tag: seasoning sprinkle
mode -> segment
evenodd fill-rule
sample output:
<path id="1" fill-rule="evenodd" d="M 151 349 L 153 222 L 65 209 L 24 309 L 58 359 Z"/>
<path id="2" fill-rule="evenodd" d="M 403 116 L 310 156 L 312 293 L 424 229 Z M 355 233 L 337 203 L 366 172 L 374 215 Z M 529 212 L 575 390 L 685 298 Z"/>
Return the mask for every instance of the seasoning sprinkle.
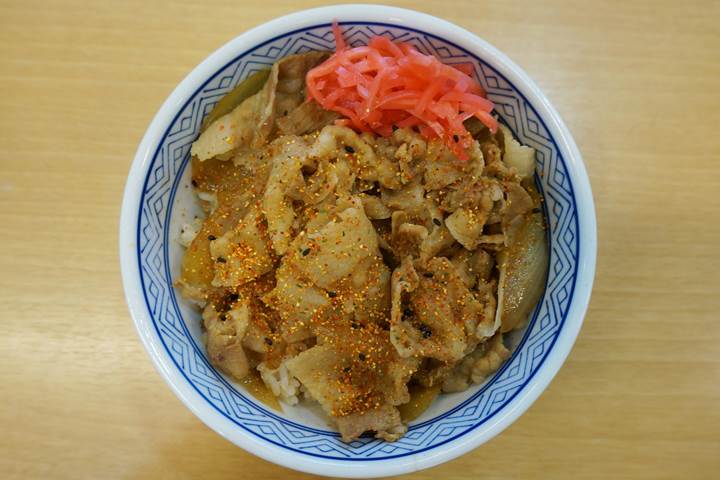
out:
<path id="1" fill-rule="evenodd" d="M 476 314 L 475 295 L 487 297 L 487 304 L 496 296 L 497 268 L 491 268 L 476 289 L 464 289 L 443 252 L 431 255 L 427 260 L 442 261 L 440 268 L 412 259 L 407 267 L 399 260 L 416 249 L 411 238 L 393 238 L 390 218 L 366 220 L 353 215 L 340 216 L 351 204 L 346 197 L 361 193 L 377 200 L 386 189 L 378 181 L 361 180 L 376 173 L 367 164 L 366 153 L 382 156 L 384 161 L 398 160 L 385 179 L 403 189 L 413 189 L 413 181 L 429 204 L 425 219 L 413 218 L 407 205 L 393 206 L 430 230 L 445 230 L 447 214 L 458 208 L 467 208 L 467 225 L 489 223 L 485 197 L 497 202 L 507 197 L 508 185 L 519 180 L 495 178 L 501 151 L 485 152 L 487 171 L 474 175 L 459 165 L 455 166 L 465 175 L 462 181 L 438 190 L 428 190 L 420 180 L 427 157 L 435 155 L 434 147 L 417 140 L 413 130 L 391 126 L 396 135 L 372 140 L 368 137 L 346 145 L 340 138 L 330 157 L 344 166 L 335 173 L 325 162 L 307 168 L 307 153 L 285 147 L 295 142 L 306 148 L 319 139 L 319 131 L 284 142 L 278 142 L 250 154 L 242 166 L 227 162 L 207 165 L 183 187 L 195 186 L 194 193 L 221 193 L 215 203 L 217 212 L 202 221 L 207 240 L 215 247 L 224 242 L 222 251 L 207 251 L 183 273 L 227 286 L 204 289 L 202 296 L 209 306 L 217 325 L 209 331 L 201 321 L 202 332 L 232 341 L 213 356 L 214 362 L 227 362 L 237 344 L 236 324 L 240 305 L 250 313 L 258 344 L 251 360 L 275 366 L 285 359 L 295 357 L 306 349 L 286 344 L 280 333 L 296 335 L 309 331 L 317 332 L 323 346 L 332 349 L 336 357 L 329 365 L 318 365 L 313 374 L 315 380 L 329 382 L 332 416 L 361 415 L 387 403 L 388 381 L 407 384 L 423 366 L 420 362 L 407 362 L 397 354 L 398 346 L 409 350 L 420 343 L 423 358 L 442 353 L 446 342 L 463 343 L 470 335 L 462 325 L 468 312 Z M 283 206 L 293 210 L 294 222 L 286 229 L 270 228 L 275 216 L 284 214 L 270 208 L 266 196 L 267 178 L 272 174 L 274 158 L 281 154 L 299 166 L 304 181 L 295 186 L 286 175 L 277 180 L 280 187 L 297 193 L 283 198 Z M 488 238 L 476 249 L 485 255 L 477 265 L 465 265 L 471 277 L 480 276 L 505 245 L 492 243 L 500 231 L 500 223 L 492 223 L 481 233 Z M 336 261 L 359 265 L 331 284 L 316 285 L 299 266 L 304 260 L 312 274 L 320 277 L 333 275 Z M 399 280 L 401 290 L 396 301 L 377 304 L 376 297 Z M 472 140 L 467 134 L 448 132 L 447 145 L 456 145 Z M 386 248 L 362 241 L 368 228 L 373 229 Z M 321 295 L 317 304 L 287 293 L 294 290 Z M 285 241 L 283 254 L 275 254 L 275 240 Z M 228 227 L 242 242 L 232 241 L 224 233 Z M 327 235 L 320 230 L 331 221 L 336 223 Z M 290 324 L 284 321 L 285 313 L 299 317 Z M 477 315 L 483 318 L 488 305 L 483 302 Z M 335 174 L 344 175 L 337 185 L 329 180 Z M 542 204 L 535 203 L 532 212 L 542 214 Z M 399 321 L 403 335 L 394 335 Z M 420 288 L 422 295 L 405 296 Z M 244 237 L 253 231 L 254 242 Z M 282 267 L 296 262 L 291 270 Z M 277 114 L 288 115 L 281 107 Z M 448 321 L 453 328 L 442 327 Z"/>

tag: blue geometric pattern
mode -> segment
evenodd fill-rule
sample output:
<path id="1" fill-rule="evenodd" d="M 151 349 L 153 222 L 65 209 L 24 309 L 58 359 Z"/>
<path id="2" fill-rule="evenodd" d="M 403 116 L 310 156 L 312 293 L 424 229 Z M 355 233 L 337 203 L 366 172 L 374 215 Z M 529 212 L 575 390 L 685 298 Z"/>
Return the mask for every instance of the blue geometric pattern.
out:
<path id="1" fill-rule="evenodd" d="M 439 416 L 411 426 L 406 436 L 397 442 L 389 443 L 369 438 L 362 438 L 349 444 L 343 443 L 335 432 L 308 427 L 287 419 L 265 408 L 227 382 L 208 362 L 203 347 L 195 342 L 187 327 L 189 322 L 197 322 L 197 318 L 184 319 L 178 306 L 169 265 L 170 220 L 175 196 L 183 171 L 188 167 L 190 146 L 197 136 L 202 120 L 220 98 L 251 73 L 268 67 L 278 59 L 290 54 L 335 48 L 330 25 L 313 26 L 275 38 L 239 56 L 222 68 L 188 99 L 169 126 L 148 168 L 141 200 L 137 230 L 138 260 L 146 303 L 156 331 L 180 373 L 211 406 L 242 429 L 266 441 L 302 454 L 341 460 L 380 460 L 421 453 L 459 438 L 499 413 L 521 391 L 540 368 L 555 343 L 566 317 L 575 286 L 579 254 L 578 220 L 574 194 L 567 168 L 554 140 L 535 110 L 507 79 L 485 62 L 455 45 L 429 34 L 404 27 L 372 23 L 343 23 L 346 40 L 352 45 L 365 44 L 370 36 L 379 35 L 410 43 L 423 52 L 433 54 L 449 64 L 469 64 L 496 107 L 496 112 L 522 143 L 533 147 L 537 150 L 538 185 L 544 193 L 551 251 L 546 291 L 511 359 L 481 388 L 465 401 Z"/>

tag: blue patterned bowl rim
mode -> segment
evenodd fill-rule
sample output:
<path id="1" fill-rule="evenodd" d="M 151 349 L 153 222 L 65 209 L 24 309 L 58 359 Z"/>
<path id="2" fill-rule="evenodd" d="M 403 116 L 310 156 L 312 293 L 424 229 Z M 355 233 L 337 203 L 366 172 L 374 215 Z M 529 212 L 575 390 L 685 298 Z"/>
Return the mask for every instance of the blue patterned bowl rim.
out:
<path id="1" fill-rule="evenodd" d="M 261 457 L 290 468 L 323 475 L 367 478 L 405 473 L 436 465 L 469 451 L 501 432 L 529 407 L 556 374 L 573 345 L 589 302 L 596 258 L 596 227 L 592 194 L 581 156 L 570 134 L 554 108 L 530 78 L 501 52 L 471 33 L 438 18 L 408 10 L 375 5 L 345 5 L 303 11 L 273 20 L 241 35 L 213 53 L 181 82 L 157 113 L 140 144 L 126 184 L 120 224 L 121 265 L 127 301 L 140 338 L 160 373 L 179 398 L 206 424 L 237 445 Z M 169 220 L 173 212 L 173 199 L 189 159 L 189 145 L 196 136 L 199 123 L 215 102 L 243 77 L 282 56 L 312 49 L 333 48 L 329 26 L 333 19 L 339 19 L 351 42 L 359 42 L 369 34 L 382 34 L 413 43 L 449 63 L 472 62 L 481 82 L 497 105 L 497 113 L 522 141 L 536 147 L 541 175 L 537 181 L 546 198 L 546 213 L 550 221 L 551 265 L 546 292 L 512 358 L 485 385 L 462 403 L 422 423 L 413 424 L 404 441 L 389 444 L 366 438 L 345 446 L 334 432 L 306 426 L 271 412 L 216 374 L 186 328 L 172 285 L 168 256 Z"/>

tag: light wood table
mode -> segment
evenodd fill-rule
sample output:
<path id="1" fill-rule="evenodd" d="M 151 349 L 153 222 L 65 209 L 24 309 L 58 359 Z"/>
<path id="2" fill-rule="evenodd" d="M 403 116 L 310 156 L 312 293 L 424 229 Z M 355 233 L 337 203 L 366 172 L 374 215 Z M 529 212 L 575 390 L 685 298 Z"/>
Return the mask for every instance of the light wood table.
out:
<path id="1" fill-rule="evenodd" d="M 455 461 L 414 475 L 418 478 L 512 479 L 720 478 L 720 28 L 719 1 L 590 2 L 559 1 L 429 0 L 422 2 L 397 2 L 450 20 L 484 37 L 524 67 L 551 99 L 573 132 L 587 163 L 597 205 L 599 244 L 597 275 L 590 309 L 576 345 L 554 382 L 528 412 L 496 439 Z M 0 321 L 0 478 L 307 478 L 247 454 L 207 428 L 176 399 L 153 368 L 136 335 L 124 302 L 119 270 L 117 231 L 122 189 L 137 144 L 155 111 L 177 83 L 205 56 L 232 37 L 263 21 L 322 2 L 291 0 L 273 2 L 17 1 L 1 0 L 0 5 Z"/>

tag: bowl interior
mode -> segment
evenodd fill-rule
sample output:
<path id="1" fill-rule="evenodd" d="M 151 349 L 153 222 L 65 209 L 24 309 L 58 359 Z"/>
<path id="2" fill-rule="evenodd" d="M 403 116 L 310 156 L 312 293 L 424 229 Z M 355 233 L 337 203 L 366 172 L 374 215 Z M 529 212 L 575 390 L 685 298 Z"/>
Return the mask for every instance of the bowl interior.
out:
<path id="1" fill-rule="evenodd" d="M 137 257 L 141 285 L 152 328 L 161 346 L 156 354 L 169 356 L 180 380 L 190 385 L 210 408 L 223 416 L 232 428 L 237 428 L 258 439 L 299 454 L 335 460 L 381 460 L 426 452 L 453 441 L 461 441 L 463 436 L 492 420 L 528 386 L 553 348 L 567 317 L 576 282 L 579 254 L 578 211 L 568 169 L 556 141 L 537 112 L 517 87 L 488 63 L 447 40 L 405 26 L 365 22 L 342 23 L 346 40 L 352 45 L 365 44 L 371 35 L 383 35 L 398 41 L 409 42 L 423 52 L 435 55 L 447 63 L 471 65 L 475 75 L 496 105 L 496 112 L 521 142 L 536 148 L 538 169 L 537 184 L 544 194 L 550 250 L 550 268 L 545 292 L 526 328 L 508 336 L 513 355 L 486 383 L 462 393 L 441 396 L 421 417 L 412 423 L 406 436 L 393 444 L 365 437 L 348 444 L 342 442 L 316 408 L 284 406 L 284 413 L 275 412 L 258 401 L 213 368 L 205 356 L 198 312 L 177 295 L 172 285 L 178 274 L 182 249 L 177 241 L 181 225 L 200 213 L 190 186 L 189 152 L 203 118 L 220 98 L 251 73 L 267 67 L 285 55 L 316 50 L 333 50 L 334 42 L 330 24 L 315 25 L 279 35 L 239 54 L 211 75 L 178 110 L 155 149 L 145 176 L 138 213 L 137 234 Z"/>

